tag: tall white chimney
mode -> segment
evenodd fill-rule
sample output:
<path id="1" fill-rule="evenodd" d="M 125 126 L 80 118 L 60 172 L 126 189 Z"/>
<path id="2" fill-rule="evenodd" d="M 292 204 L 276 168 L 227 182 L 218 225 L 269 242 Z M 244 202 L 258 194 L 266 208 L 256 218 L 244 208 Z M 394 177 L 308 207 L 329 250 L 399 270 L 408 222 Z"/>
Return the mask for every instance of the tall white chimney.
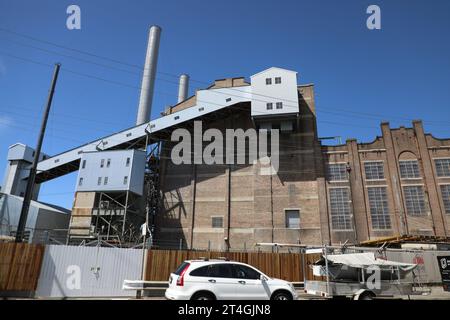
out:
<path id="1" fill-rule="evenodd" d="M 187 100 L 186 99 L 188 95 L 189 79 L 189 75 L 185 74 L 182 74 L 179 79 L 178 102 L 179 103 L 185 100 Z"/>
<path id="2" fill-rule="evenodd" d="M 139 106 L 137 115 L 136 126 L 147 122 L 150 120 L 152 105 L 153 94 L 155 78 L 157 67 L 158 54 L 159 48 L 161 28 L 155 25 L 151 27 L 149 31 L 148 44 L 143 75 L 140 95 Z"/>

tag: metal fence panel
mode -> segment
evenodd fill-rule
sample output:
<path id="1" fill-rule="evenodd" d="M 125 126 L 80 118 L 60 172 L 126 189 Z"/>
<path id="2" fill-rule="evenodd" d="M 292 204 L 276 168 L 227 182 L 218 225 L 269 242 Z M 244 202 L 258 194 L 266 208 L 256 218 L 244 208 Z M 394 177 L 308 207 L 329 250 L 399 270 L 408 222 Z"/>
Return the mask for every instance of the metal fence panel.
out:
<path id="1" fill-rule="evenodd" d="M 45 250 L 44 257 L 36 293 L 36 297 L 114 297 L 131 296 L 135 295 L 135 291 L 126 291 L 122 290 L 122 284 L 125 279 L 132 280 L 137 280 L 141 278 L 142 259 L 142 250 L 134 249 L 78 246 L 53 245 L 48 245 Z"/>

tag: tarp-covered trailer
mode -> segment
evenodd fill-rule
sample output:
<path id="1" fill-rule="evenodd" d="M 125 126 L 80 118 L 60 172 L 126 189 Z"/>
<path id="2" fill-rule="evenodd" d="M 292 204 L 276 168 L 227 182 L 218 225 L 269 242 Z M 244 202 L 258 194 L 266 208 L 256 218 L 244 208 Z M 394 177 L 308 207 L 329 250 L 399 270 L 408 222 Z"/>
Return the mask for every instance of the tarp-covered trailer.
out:
<path id="1" fill-rule="evenodd" d="M 322 257 L 312 267 L 314 276 L 324 277 L 326 281 L 305 280 L 304 290 L 308 294 L 317 295 L 330 298 L 337 297 L 350 297 L 356 300 L 368 300 L 378 297 L 406 296 L 425 293 L 415 279 L 413 271 L 418 265 L 413 264 L 386 260 L 375 256 L 374 252 L 331 254 L 327 254 L 326 248 L 322 248 Z M 310 253 L 317 253 L 317 249 L 313 249 Z M 308 255 L 308 249 L 304 251 Z"/>

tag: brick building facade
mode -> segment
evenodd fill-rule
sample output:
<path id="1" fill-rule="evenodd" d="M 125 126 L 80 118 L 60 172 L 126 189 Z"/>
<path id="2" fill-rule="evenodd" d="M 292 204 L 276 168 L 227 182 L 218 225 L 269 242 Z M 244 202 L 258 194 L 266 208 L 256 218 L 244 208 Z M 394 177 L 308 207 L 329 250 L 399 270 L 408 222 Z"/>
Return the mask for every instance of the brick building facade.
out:
<path id="1" fill-rule="evenodd" d="M 353 139 L 346 140 L 346 144 L 333 146 L 321 145 L 317 131 L 313 85 L 298 85 L 298 91 L 300 111 L 292 132 L 280 133 L 280 164 L 278 172 L 273 175 L 259 175 L 259 163 L 240 165 L 173 164 L 170 157 L 173 144 L 165 141 L 162 153 L 161 186 L 163 193 L 163 211 L 156 217 L 155 243 L 176 245 L 181 241 L 187 248 L 236 249 L 250 249 L 258 242 L 298 243 L 307 244 L 342 243 L 346 241 L 353 243 L 389 236 L 409 234 L 447 236 L 450 225 L 450 139 L 442 140 L 425 133 L 421 121 L 414 121 L 411 128 L 390 128 L 388 123 L 381 123 L 381 135 L 370 143 L 359 143 Z M 220 130 L 258 128 L 250 114 L 250 103 L 240 103 L 227 111 L 202 120 L 203 129 L 216 128 Z M 211 87 L 230 87 L 237 88 L 248 85 L 243 78 L 217 80 Z M 166 110 L 165 115 L 190 107 L 196 103 L 196 95 Z M 184 127 L 192 131 L 192 123 Z"/>

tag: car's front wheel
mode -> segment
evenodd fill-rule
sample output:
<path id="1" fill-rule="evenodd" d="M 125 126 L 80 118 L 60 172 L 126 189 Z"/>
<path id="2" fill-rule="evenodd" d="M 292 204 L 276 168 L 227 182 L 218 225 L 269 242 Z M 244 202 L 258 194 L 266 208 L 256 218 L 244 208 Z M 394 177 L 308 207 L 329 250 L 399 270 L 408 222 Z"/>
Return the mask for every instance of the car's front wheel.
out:
<path id="1" fill-rule="evenodd" d="M 287 292 L 281 291 L 279 292 L 275 292 L 271 300 L 291 300 L 293 299 L 291 294 Z"/>
<path id="2" fill-rule="evenodd" d="M 192 296 L 191 300 L 215 300 L 215 296 L 208 292 L 198 292 Z"/>

